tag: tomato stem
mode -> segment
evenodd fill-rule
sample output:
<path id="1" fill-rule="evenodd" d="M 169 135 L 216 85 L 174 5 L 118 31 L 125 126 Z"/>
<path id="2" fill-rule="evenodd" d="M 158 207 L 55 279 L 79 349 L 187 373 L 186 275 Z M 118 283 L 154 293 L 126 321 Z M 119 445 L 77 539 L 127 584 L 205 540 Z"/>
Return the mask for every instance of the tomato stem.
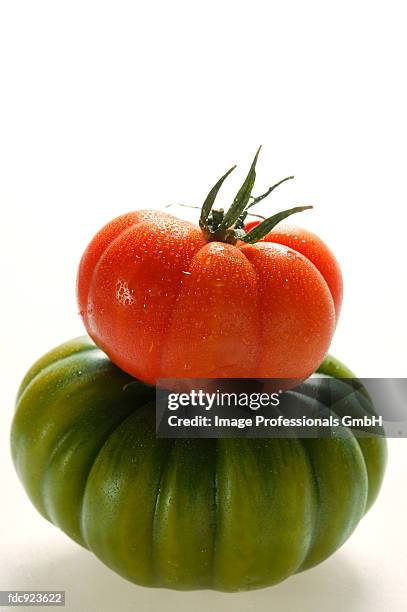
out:
<path id="1" fill-rule="evenodd" d="M 264 199 L 283 183 L 295 177 L 289 176 L 272 185 L 266 192 L 256 198 L 251 195 L 256 177 L 256 166 L 261 147 L 259 147 L 255 155 L 248 173 L 232 204 L 225 214 L 223 210 L 217 210 L 213 208 L 218 193 L 224 181 L 237 166 L 230 168 L 217 182 L 208 194 L 201 209 L 199 224 L 202 231 L 208 241 L 219 241 L 234 244 L 239 240 L 249 243 L 254 243 L 260 240 L 283 219 L 293 214 L 312 208 L 312 206 L 299 206 L 279 212 L 266 219 L 247 234 L 244 228 L 244 223 L 250 208 Z"/>
<path id="2" fill-rule="evenodd" d="M 233 225 L 244 211 L 249 203 L 256 176 L 255 168 L 261 148 L 260 146 L 256 153 L 247 176 L 236 196 L 231 206 L 225 215 L 219 229 L 221 230 L 225 230 Z"/>
<path id="3" fill-rule="evenodd" d="M 224 181 L 229 175 L 236 167 L 235 165 L 229 169 L 218 181 L 210 191 L 207 196 L 202 207 L 201 212 L 199 223 L 201 229 L 207 229 L 207 223 L 209 215 L 211 211 L 217 195 Z"/>

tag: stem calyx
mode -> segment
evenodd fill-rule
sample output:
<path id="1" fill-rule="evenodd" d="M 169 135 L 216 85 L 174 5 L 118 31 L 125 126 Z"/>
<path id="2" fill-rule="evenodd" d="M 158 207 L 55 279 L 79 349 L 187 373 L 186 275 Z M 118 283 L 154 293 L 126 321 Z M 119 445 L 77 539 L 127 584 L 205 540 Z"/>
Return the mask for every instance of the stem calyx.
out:
<path id="1" fill-rule="evenodd" d="M 256 175 L 256 165 L 261 147 L 258 148 L 248 173 L 231 206 L 225 213 L 223 209 L 213 209 L 217 195 L 224 181 L 237 166 L 230 168 L 217 182 L 208 194 L 201 209 L 199 224 L 202 231 L 208 241 L 219 241 L 234 244 L 239 240 L 248 243 L 256 243 L 265 236 L 283 219 L 298 212 L 313 208 L 312 206 L 299 206 L 279 212 L 267 218 L 249 232 L 245 231 L 244 224 L 250 208 L 271 194 L 273 190 L 283 183 L 295 177 L 291 176 L 285 178 L 273 185 L 264 193 L 257 197 L 252 197 L 252 190 L 254 186 Z"/>

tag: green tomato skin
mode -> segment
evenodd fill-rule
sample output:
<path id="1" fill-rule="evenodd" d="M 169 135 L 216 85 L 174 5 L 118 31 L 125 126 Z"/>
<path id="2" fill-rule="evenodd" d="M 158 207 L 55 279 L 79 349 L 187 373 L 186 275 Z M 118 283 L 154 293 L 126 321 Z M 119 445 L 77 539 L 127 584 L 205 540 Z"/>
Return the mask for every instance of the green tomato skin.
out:
<path id="1" fill-rule="evenodd" d="M 248 590 L 273 585 L 326 559 L 345 542 L 378 494 L 386 462 L 386 443 L 383 437 L 356 438 L 349 429 L 339 427 L 332 438 L 296 439 L 210 439 L 168 440 L 155 438 L 155 390 L 121 372 L 87 337 L 65 343 L 47 354 L 30 369 L 20 387 L 11 438 L 13 460 L 19 476 L 31 500 L 41 514 L 127 579 L 141 585 L 177 589 L 214 589 L 222 591 Z M 349 370 L 329 355 L 318 371 L 325 375 L 344 378 L 353 376 Z"/>

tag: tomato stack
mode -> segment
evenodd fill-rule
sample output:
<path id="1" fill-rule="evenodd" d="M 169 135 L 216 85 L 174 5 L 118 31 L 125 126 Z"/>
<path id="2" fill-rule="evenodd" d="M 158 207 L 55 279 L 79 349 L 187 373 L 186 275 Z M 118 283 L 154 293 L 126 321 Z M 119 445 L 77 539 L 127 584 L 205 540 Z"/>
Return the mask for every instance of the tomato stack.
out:
<path id="1" fill-rule="evenodd" d="M 317 235 L 298 227 L 278 225 L 287 217 L 311 207 L 295 207 L 259 221 L 248 221 L 252 207 L 271 193 L 284 179 L 256 198 L 252 196 L 258 151 L 246 178 L 228 211 L 214 209 L 215 198 L 232 168 L 212 187 L 202 207 L 198 226 L 161 211 L 140 210 L 115 218 L 92 239 L 79 264 L 77 292 L 81 317 L 89 336 L 66 342 L 41 358 L 28 372 L 20 387 L 12 430 L 13 462 L 30 498 L 40 513 L 90 550 L 115 571 L 139 585 L 184 589 L 248 590 L 272 585 L 327 558 L 346 540 L 379 493 L 386 460 L 386 441 L 381 435 L 358 437 L 348 427 L 337 427 L 330 438 L 239 439 L 158 439 L 155 434 L 155 385 L 162 379 L 219 378 L 285 378 L 305 380 L 316 372 L 335 381 L 338 394 L 316 408 L 333 413 L 342 401 L 356 414 L 374 414 L 374 408 L 360 384 L 354 387 L 353 373 L 327 353 L 339 316 L 342 298 L 342 278 L 336 258 Z M 310 398 L 299 394 L 299 402 Z"/>

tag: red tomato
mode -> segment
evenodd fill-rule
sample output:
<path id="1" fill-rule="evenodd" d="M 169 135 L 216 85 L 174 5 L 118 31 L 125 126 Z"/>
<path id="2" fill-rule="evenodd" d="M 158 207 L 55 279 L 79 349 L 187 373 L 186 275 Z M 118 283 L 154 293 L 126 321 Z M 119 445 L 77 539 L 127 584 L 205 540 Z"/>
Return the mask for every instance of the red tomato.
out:
<path id="1" fill-rule="evenodd" d="M 151 384 L 162 378 L 215 378 L 219 377 L 306 378 L 320 365 L 330 345 L 341 303 L 342 287 L 340 270 L 332 254 L 319 238 L 307 231 L 294 228 L 273 231 L 254 244 L 247 244 L 242 228 L 234 233 L 244 241 L 232 237 L 232 230 L 243 227 L 242 202 L 234 204 L 240 220 L 222 228 L 222 220 L 228 216 L 218 212 L 208 213 L 209 205 L 201 217 L 201 228 L 161 211 L 138 211 L 120 216 L 105 226 L 93 239 L 84 253 L 79 268 L 77 289 L 80 312 L 89 335 L 116 365 L 133 376 Z M 224 177 L 215 188 L 215 195 Z M 291 209 L 285 216 L 300 209 Z"/>

